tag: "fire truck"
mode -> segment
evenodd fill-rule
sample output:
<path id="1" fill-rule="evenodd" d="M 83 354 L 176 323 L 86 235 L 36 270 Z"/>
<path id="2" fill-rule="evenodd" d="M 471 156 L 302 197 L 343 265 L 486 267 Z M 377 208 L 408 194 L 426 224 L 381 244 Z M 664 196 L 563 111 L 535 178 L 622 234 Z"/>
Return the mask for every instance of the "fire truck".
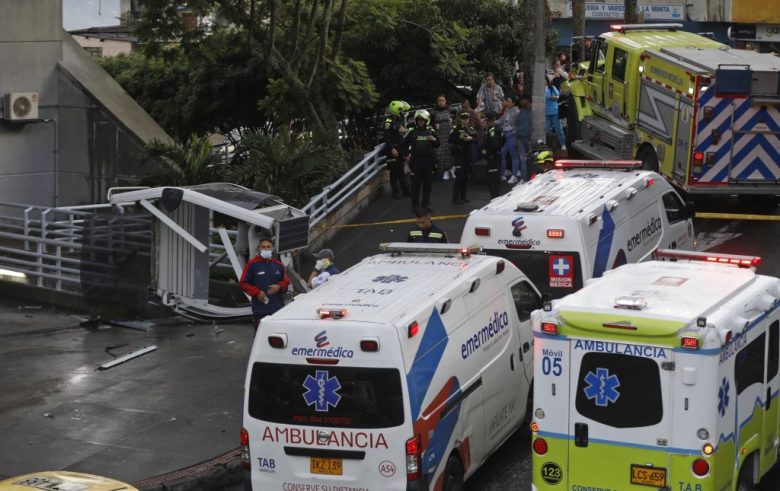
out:
<path id="1" fill-rule="evenodd" d="M 581 66 L 579 75 L 567 85 L 573 97 L 568 107 L 569 147 L 590 158 L 604 160 L 641 159 L 644 168 L 658 172 L 689 194 L 723 194 L 759 197 L 777 203 L 780 193 L 780 58 L 773 55 L 735 49 L 706 37 L 683 31 L 681 24 L 612 25 L 612 31 L 599 36 L 593 46 L 591 60 Z"/>

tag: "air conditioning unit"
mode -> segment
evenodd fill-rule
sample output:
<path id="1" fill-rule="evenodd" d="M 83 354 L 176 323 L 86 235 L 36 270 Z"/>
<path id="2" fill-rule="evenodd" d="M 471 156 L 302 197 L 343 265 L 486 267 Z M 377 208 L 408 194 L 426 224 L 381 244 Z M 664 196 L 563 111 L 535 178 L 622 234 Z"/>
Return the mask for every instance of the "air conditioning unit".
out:
<path id="1" fill-rule="evenodd" d="M 5 95 L 4 113 L 5 119 L 9 121 L 19 121 L 38 120 L 38 92 L 12 92 Z"/>

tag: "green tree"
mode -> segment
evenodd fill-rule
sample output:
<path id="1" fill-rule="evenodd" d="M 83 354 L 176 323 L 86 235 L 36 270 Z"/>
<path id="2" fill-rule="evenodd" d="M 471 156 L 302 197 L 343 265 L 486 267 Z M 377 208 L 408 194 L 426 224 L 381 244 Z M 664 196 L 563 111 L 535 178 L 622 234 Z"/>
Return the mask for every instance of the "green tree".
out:
<path id="1" fill-rule="evenodd" d="M 211 182 L 216 179 L 223 164 L 223 157 L 215 152 L 208 137 L 193 135 L 183 143 L 168 144 L 156 140 L 145 147 L 144 163 L 154 165 L 154 169 L 143 179 L 146 184 L 158 186 L 170 185 L 183 186 Z"/>
<path id="2" fill-rule="evenodd" d="M 352 57 L 365 60 L 370 74 L 382 96 L 382 103 L 399 97 L 421 104 L 430 103 L 439 92 L 451 92 L 456 85 L 471 85 L 476 91 L 486 71 L 494 72 L 502 82 L 508 82 L 514 71 L 515 61 L 531 60 L 529 0 L 522 0 L 517 7 L 503 0 L 439 0 L 428 2 L 416 0 L 362 0 L 352 9 L 345 34 L 344 49 Z"/>
<path id="3" fill-rule="evenodd" d="M 324 186 L 332 182 L 347 169 L 340 146 L 316 136 L 312 138 L 301 135 L 291 138 L 285 134 L 270 135 L 260 131 L 253 131 L 243 136 L 237 150 L 239 157 L 228 168 L 225 175 L 231 182 L 280 197 L 286 203 L 296 206 L 302 206 L 308 201 L 309 197 L 321 191 Z"/>
<path id="4" fill-rule="evenodd" d="M 232 31 L 239 37 L 233 42 L 243 44 L 247 51 L 243 62 L 264 67 L 265 76 L 253 81 L 269 90 L 261 97 L 244 100 L 244 104 L 261 109 L 264 117 L 287 123 L 296 118 L 305 118 L 310 126 L 322 134 L 329 134 L 335 138 L 335 122 L 342 117 L 371 107 L 378 97 L 364 64 L 341 54 L 342 38 L 350 0 L 193 0 L 186 2 L 179 0 L 147 0 L 136 31 L 143 43 L 147 54 L 167 58 L 176 57 L 171 51 L 180 51 L 189 59 L 201 56 L 208 61 L 218 52 L 209 48 L 209 39 L 223 31 Z M 186 29 L 176 10 L 182 5 L 200 17 L 213 15 L 217 20 L 210 29 Z M 165 49 L 167 40 L 181 39 L 179 47 Z M 194 83 L 203 90 L 208 90 L 209 77 L 204 84 Z M 244 94 L 244 85 L 235 89 Z"/>

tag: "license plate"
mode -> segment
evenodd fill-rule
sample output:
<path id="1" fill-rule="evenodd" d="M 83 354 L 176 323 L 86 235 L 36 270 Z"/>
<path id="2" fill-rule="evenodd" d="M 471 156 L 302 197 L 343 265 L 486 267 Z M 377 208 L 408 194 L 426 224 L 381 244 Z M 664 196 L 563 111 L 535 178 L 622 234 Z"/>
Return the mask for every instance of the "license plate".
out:
<path id="1" fill-rule="evenodd" d="M 631 483 L 656 487 L 666 487 L 666 469 L 662 468 L 631 464 Z"/>
<path id="2" fill-rule="evenodd" d="M 342 475 L 343 472 L 342 467 L 342 459 L 338 458 L 326 458 L 310 457 L 310 472 L 313 474 Z"/>

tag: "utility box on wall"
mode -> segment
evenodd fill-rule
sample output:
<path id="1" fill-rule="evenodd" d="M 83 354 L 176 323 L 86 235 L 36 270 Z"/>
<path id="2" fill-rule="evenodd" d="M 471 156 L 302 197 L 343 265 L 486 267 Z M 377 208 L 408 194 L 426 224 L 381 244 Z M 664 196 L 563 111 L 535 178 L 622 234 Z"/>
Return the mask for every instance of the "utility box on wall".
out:
<path id="1" fill-rule="evenodd" d="M 23 122 L 38 120 L 38 92 L 13 92 L 5 95 L 4 106 L 4 119 L 9 122 Z"/>

